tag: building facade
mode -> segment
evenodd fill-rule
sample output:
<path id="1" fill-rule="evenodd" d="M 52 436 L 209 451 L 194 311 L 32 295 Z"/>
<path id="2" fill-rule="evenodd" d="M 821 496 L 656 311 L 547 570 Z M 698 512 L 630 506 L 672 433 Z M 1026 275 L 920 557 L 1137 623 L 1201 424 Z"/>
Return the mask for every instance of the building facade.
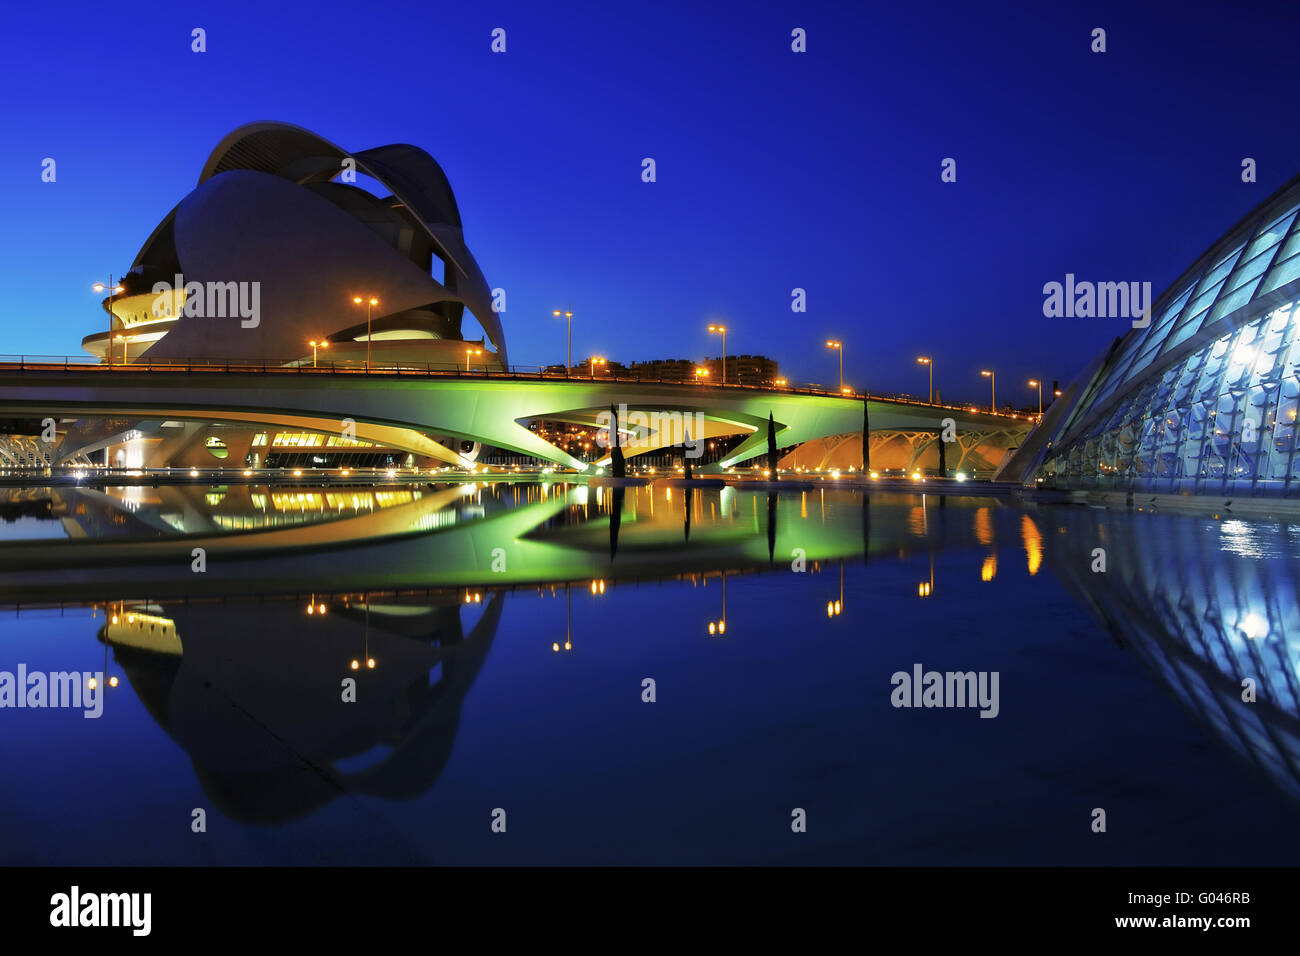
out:
<path id="1" fill-rule="evenodd" d="M 998 477 L 1043 487 L 1222 496 L 1300 496 L 1300 456 L 1297 452 L 1297 416 L 1300 404 L 1300 184 L 1299 175 L 1236 224 L 1153 303 L 1144 327 L 1133 327 L 1085 372 L 1046 415 L 1043 423 L 1001 470 Z"/>

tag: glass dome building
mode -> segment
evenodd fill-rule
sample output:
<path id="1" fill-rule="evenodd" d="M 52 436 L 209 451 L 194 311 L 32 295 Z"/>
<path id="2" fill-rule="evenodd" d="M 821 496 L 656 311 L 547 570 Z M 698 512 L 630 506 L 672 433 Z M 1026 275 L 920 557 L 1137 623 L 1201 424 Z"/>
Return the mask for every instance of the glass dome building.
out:
<path id="1" fill-rule="evenodd" d="M 1004 466 L 999 477 L 1043 487 L 1225 496 L 1300 497 L 1300 454 L 1296 453 L 1300 390 L 1300 179 L 1298 175 L 1243 219 L 1208 250 L 1152 305 L 1149 324 L 1126 333 L 1075 382 L 1036 432 Z"/>

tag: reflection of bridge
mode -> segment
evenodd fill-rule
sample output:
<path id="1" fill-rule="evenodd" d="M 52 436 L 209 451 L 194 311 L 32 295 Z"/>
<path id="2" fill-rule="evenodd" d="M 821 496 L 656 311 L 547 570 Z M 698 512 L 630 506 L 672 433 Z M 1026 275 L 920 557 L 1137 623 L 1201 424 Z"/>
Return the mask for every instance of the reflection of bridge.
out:
<path id="1" fill-rule="evenodd" d="M 634 426 L 636 441 L 627 456 L 678 444 L 683 436 L 673 428 L 660 432 L 653 423 L 677 413 L 701 417 L 689 431 L 691 440 L 738 435 L 747 436 L 722 460 L 700 471 L 720 471 L 766 453 L 768 415 L 775 421 L 777 446 L 787 448 L 839 436 L 858 436 L 859 462 L 862 432 L 937 436 L 947 418 L 953 420 L 959 442 L 973 434 L 1015 436 L 1028 432 L 1029 420 L 894 398 L 841 395 L 803 389 L 700 385 L 601 378 L 587 380 L 531 374 L 453 375 L 428 369 L 373 371 L 242 365 L 132 365 L 119 367 L 22 363 L 0 364 L 0 415 L 101 420 L 101 427 L 78 432 L 75 441 L 67 435 L 51 457 L 57 464 L 130 439 L 140 420 L 279 426 L 333 436 L 345 435 L 463 467 L 471 463 L 444 439 L 483 443 L 582 471 L 591 466 L 542 439 L 527 426 L 541 420 L 598 426 L 611 405 L 627 407 L 630 422 L 641 411 L 652 424 Z"/>
<path id="2" fill-rule="evenodd" d="M 221 534 L 199 519 L 186 524 L 195 530 L 166 537 L 86 538 L 80 528 L 66 541 L 42 539 L 0 544 L 0 602 L 25 603 L 138 595 L 158 598 L 246 593 L 336 592 L 345 590 L 482 586 L 502 587 L 625 576 L 667 577 L 697 571 L 767 567 L 802 548 L 808 561 L 860 556 L 865 546 L 867 507 L 846 496 L 809 513 L 808 496 L 796 493 L 778 496 L 725 488 L 691 493 L 691 535 L 685 537 L 685 493 L 660 487 L 609 490 L 578 485 L 535 486 L 532 500 L 513 506 L 493 497 L 501 487 L 469 484 L 427 492 L 408 503 L 346 518 L 305 525 Z M 88 507 L 114 508 L 111 496 L 76 489 L 54 493 Z M 143 514 L 139 500 L 123 500 L 115 507 L 153 528 L 162 523 Z M 192 572 L 192 549 L 206 550 L 206 572 Z M 94 528 L 114 523 L 111 515 L 79 518 Z M 76 511 L 63 503 L 56 511 Z"/>

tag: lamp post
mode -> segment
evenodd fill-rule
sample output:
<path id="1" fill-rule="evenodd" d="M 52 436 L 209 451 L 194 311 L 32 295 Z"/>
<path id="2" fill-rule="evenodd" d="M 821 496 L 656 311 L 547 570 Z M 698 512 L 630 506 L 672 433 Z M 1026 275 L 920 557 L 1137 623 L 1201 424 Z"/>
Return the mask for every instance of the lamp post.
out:
<path id="1" fill-rule="evenodd" d="M 697 383 L 701 382 L 705 378 L 709 375 L 709 369 L 701 367 L 695 367 L 694 372 Z"/>
<path id="2" fill-rule="evenodd" d="M 482 349 L 466 348 L 467 364 L 467 373 L 471 371 L 471 358 L 475 355 L 482 355 Z"/>
<path id="3" fill-rule="evenodd" d="M 932 357 L 926 356 L 916 358 L 918 363 L 928 366 L 929 370 L 929 400 L 930 405 L 934 403 L 933 374 L 933 361 Z"/>
<path id="4" fill-rule="evenodd" d="M 726 355 L 725 346 L 725 341 L 727 329 L 724 325 L 720 325 L 710 324 L 707 328 L 708 332 L 714 334 L 720 334 L 722 338 L 721 382 L 724 386 L 726 384 L 725 365 L 725 359 Z"/>
<path id="5" fill-rule="evenodd" d="M 996 397 L 995 372 L 990 370 L 982 370 L 981 375 L 985 377 L 989 377 L 991 381 L 991 413 L 996 414 Z"/>
<path id="6" fill-rule="evenodd" d="M 844 350 L 843 343 L 837 340 L 829 340 L 825 343 L 827 347 L 836 350 L 839 354 L 839 384 L 841 395 L 843 392 L 843 352 Z"/>
<path id="7" fill-rule="evenodd" d="M 123 342 L 123 356 L 122 365 L 128 364 L 127 343 L 127 336 L 124 334 L 115 334 L 110 337 L 109 350 L 111 359 L 112 345 L 112 341 L 119 340 Z"/>
<path id="8" fill-rule="evenodd" d="M 571 334 L 573 313 L 570 306 L 567 310 L 563 311 L 557 310 L 553 310 L 553 315 L 557 317 L 564 316 L 567 321 L 567 338 L 566 361 L 566 374 L 568 369 L 572 367 L 571 356 L 571 343 L 572 339 Z"/>
<path id="9" fill-rule="evenodd" d="M 108 304 L 109 318 L 108 343 L 107 356 L 108 360 L 107 364 L 111 367 L 113 361 L 112 357 L 113 327 L 114 315 L 112 308 L 113 296 L 122 293 L 125 289 L 120 285 L 115 285 L 111 273 L 110 280 L 107 286 L 101 283 L 93 284 L 93 291 L 98 292 L 109 290 Z"/>
<path id="10" fill-rule="evenodd" d="M 328 340 L 323 339 L 319 341 L 315 340 L 310 340 L 308 344 L 313 348 L 313 368 L 317 368 L 317 348 L 328 348 Z"/>
<path id="11" fill-rule="evenodd" d="M 591 372 L 591 379 L 594 380 L 594 370 L 596 365 L 598 364 L 603 366 L 607 364 L 607 360 L 603 358 L 592 356 L 590 360 Z"/>
<path id="12" fill-rule="evenodd" d="M 373 306 L 379 303 L 378 299 L 372 296 L 364 298 L 360 296 L 355 296 L 353 300 L 355 304 L 361 304 L 364 300 L 367 305 L 367 330 L 366 371 L 368 372 L 370 368 L 371 354 L 371 322 Z"/>
<path id="13" fill-rule="evenodd" d="M 1042 416 L 1042 390 L 1041 381 L 1037 380 L 1031 380 L 1027 383 L 1032 387 L 1036 387 L 1038 394 L 1038 416 L 1040 423 Z"/>

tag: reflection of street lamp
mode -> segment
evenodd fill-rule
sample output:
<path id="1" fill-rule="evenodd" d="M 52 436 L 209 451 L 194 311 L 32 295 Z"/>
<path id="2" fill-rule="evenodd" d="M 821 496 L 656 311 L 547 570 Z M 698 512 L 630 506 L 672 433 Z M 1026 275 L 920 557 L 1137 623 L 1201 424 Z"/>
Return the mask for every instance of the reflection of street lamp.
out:
<path id="1" fill-rule="evenodd" d="M 367 372 L 369 371 L 371 354 L 371 327 L 372 307 L 380 302 L 376 297 L 371 296 L 366 299 L 367 307 L 367 337 L 366 368 Z M 357 296 L 353 298 L 354 304 L 361 304 L 363 301 L 363 297 Z"/>
<path id="2" fill-rule="evenodd" d="M 928 366 L 929 370 L 929 400 L 930 405 L 934 403 L 933 376 L 933 361 L 932 357 L 921 356 L 916 359 L 918 363 Z"/>
<path id="3" fill-rule="evenodd" d="M 828 618 L 839 616 L 841 614 L 844 602 L 844 563 L 842 559 L 840 562 L 840 573 L 839 600 L 828 601 L 827 608 L 827 614 Z"/>
<path id="4" fill-rule="evenodd" d="M 843 354 L 844 348 L 842 342 L 835 340 L 829 340 L 825 343 L 827 347 L 836 350 L 839 354 L 839 385 L 842 393 L 843 389 Z"/>
<path id="5" fill-rule="evenodd" d="M 1037 380 L 1031 380 L 1027 383 L 1032 387 L 1036 387 L 1038 392 L 1038 415 L 1040 422 L 1042 417 L 1042 388 L 1041 381 Z"/>
<path id="6" fill-rule="evenodd" d="M 603 358 L 592 356 L 590 360 L 591 372 L 591 377 L 594 381 L 594 369 L 597 364 L 604 366 L 607 364 L 607 360 Z"/>
<path id="7" fill-rule="evenodd" d="M 725 635 L 726 625 L 726 581 L 727 577 L 725 571 L 722 574 L 722 606 L 720 619 L 716 621 L 709 621 L 707 626 L 708 632 L 711 636 L 720 636 Z"/>
<path id="8" fill-rule="evenodd" d="M 982 370 L 981 375 L 985 377 L 989 377 L 991 381 L 991 412 L 996 414 L 995 383 L 995 372 L 988 370 Z"/>
<path id="9" fill-rule="evenodd" d="M 726 381 L 725 370 L 725 359 L 726 355 L 725 348 L 725 341 L 727 329 L 724 325 L 718 325 L 710 324 L 707 328 L 708 333 L 720 334 L 722 338 L 721 384 L 725 385 Z"/>
<path id="10" fill-rule="evenodd" d="M 566 316 L 568 329 L 567 334 L 566 373 L 567 375 L 567 369 L 572 367 L 571 356 L 571 333 L 573 313 L 570 306 L 568 310 L 563 311 L 557 310 L 553 310 L 553 315 L 557 317 Z"/>
<path id="11" fill-rule="evenodd" d="M 566 597 L 566 639 L 563 645 L 563 649 L 567 652 L 572 650 L 571 635 L 571 596 L 570 585 L 566 585 L 565 589 Z M 552 650 L 556 652 L 560 651 L 560 644 L 553 641 Z"/>
<path id="12" fill-rule="evenodd" d="M 473 355 L 482 355 L 482 350 L 466 347 L 467 365 L 467 374 L 471 369 L 471 359 Z"/>
<path id="13" fill-rule="evenodd" d="M 918 597 L 925 598 L 931 596 L 934 584 L 934 562 L 932 554 L 930 560 L 930 573 L 928 581 L 923 581 L 918 584 Z"/>
<path id="14" fill-rule="evenodd" d="M 308 344 L 313 348 L 313 368 L 317 368 L 317 349 L 322 348 L 328 348 L 329 342 L 323 339 L 321 340 L 310 340 Z"/>
<path id="15" fill-rule="evenodd" d="M 114 285 L 112 277 L 110 274 L 110 281 L 108 285 L 97 283 L 92 286 L 94 292 L 102 292 L 106 290 L 111 290 L 108 298 L 109 324 L 108 349 L 108 365 L 112 366 L 112 351 L 113 325 L 114 315 L 112 309 L 113 296 L 122 293 L 125 289 L 120 285 Z"/>

